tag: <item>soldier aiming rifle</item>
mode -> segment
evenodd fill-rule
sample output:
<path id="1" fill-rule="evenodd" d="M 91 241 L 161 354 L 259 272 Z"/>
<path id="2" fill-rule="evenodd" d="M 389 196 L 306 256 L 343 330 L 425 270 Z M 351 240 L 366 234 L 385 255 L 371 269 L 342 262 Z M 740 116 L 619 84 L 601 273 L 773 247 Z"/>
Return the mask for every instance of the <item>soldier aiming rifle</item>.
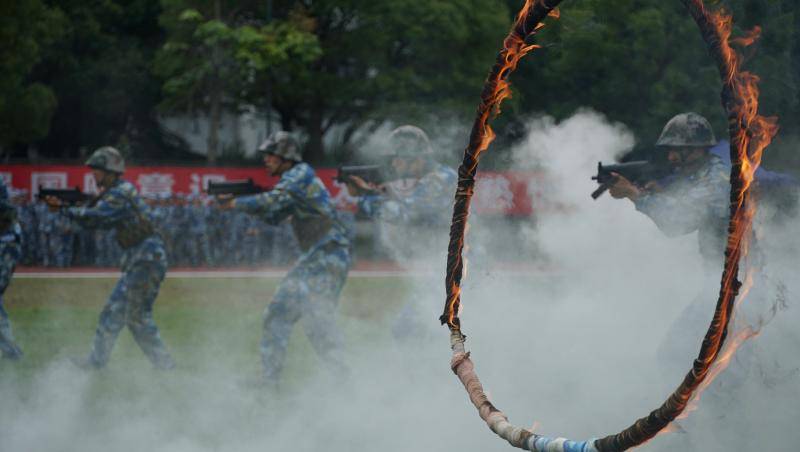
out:
<path id="1" fill-rule="evenodd" d="M 97 369 L 106 366 L 117 337 L 122 328 L 127 325 L 137 343 L 157 369 L 172 369 L 175 365 L 162 340 L 152 316 L 152 309 L 167 268 L 167 257 L 162 238 L 155 229 L 151 211 L 133 184 L 120 178 L 126 168 L 120 152 L 111 146 L 98 148 L 85 163 L 90 169 L 101 192 L 90 206 L 68 207 L 62 200 L 54 196 L 46 196 L 45 200 L 51 210 L 59 213 L 86 228 L 93 229 L 114 229 L 117 242 L 124 251 L 122 262 L 122 275 L 101 312 L 90 355 L 73 359 L 77 366 L 87 369 Z"/>
<path id="2" fill-rule="evenodd" d="M 409 187 L 405 190 L 396 190 L 389 184 L 372 182 L 356 174 L 350 175 L 347 184 L 349 194 L 357 198 L 359 213 L 368 218 L 381 221 L 381 232 L 389 249 L 396 252 L 398 260 L 406 262 L 430 256 L 431 250 L 444 250 L 449 228 L 449 216 L 452 212 L 453 194 L 457 180 L 457 174 L 453 169 L 436 161 L 431 143 L 426 133 L 418 127 L 411 125 L 403 125 L 392 131 L 389 137 L 389 145 L 391 172 L 394 179 L 401 179 Z M 409 301 L 403 308 L 393 326 L 394 337 L 402 340 L 422 337 L 423 323 L 415 301 Z M 429 308 L 425 305 L 420 311 Z"/>
<path id="3" fill-rule="evenodd" d="M 17 263 L 21 257 L 22 251 L 22 230 L 18 221 L 16 208 L 10 202 L 7 188 L 4 181 L 0 177 L 0 356 L 5 359 L 16 360 L 22 358 L 22 351 L 16 343 L 12 334 L 11 325 L 3 305 L 3 295 L 9 284 Z"/>
<path id="4" fill-rule="evenodd" d="M 279 182 L 268 192 L 238 197 L 227 195 L 217 197 L 221 208 L 236 209 L 257 217 L 270 224 L 277 224 L 288 219 L 303 253 L 279 285 L 263 316 L 263 335 L 260 346 L 263 366 L 262 382 L 269 387 L 277 387 L 285 359 L 289 338 L 296 322 L 302 319 L 308 339 L 321 359 L 338 375 L 345 375 L 347 370 L 342 357 L 343 337 L 336 324 L 335 317 L 338 300 L 351 264 L 349 233 L 334 207 L 329 192 L 310 165 L 302 161 L 299 145 L 288 132 L 280 131 L 275 133 L 259 147 L 268 175 L 281 177 Z"/>
<path id="5" fill-rule="evenodd" d="M 387 178 L 371 181 L 361 176 L 372 174 L 366 171 L 345 173 L 340 171 L 341 177 L 348 176 L 345 180 L 350 195 L 358 198 L 359 211 L 367 217 L 380 219 L 392 223 L 413 224 L 426 223 L 447 224 L 449 216 L 448 208 L 452 203 L 451 187 L 455 186 L 457 175 L 453 169 L 439 163 L 433 158 L 433 149 L 426 133 L 421 129 L 412 125 L 404 125 L 393 130 L 389 137 L 389 142 L 391 155 L 390 168 L 377 173 L 391 174 L 391 179 L 408 179 L 414 185 L 408 194 L 404 196 L 388 192 L 385 184 L 391 180 Z"/>

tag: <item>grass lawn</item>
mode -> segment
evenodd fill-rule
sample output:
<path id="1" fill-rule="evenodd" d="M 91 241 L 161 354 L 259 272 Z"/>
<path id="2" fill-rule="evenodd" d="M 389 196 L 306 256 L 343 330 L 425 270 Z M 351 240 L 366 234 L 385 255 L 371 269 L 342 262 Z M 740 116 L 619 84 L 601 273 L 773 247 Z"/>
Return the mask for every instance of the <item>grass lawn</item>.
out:
<path id="1" fill-rule="evenodd" d="M 193 373 L 222 362 L 252 376 L 256 376 L 260 368 L 258 345 L 261 335 L 261 318 L 280 278 L 221 278 L 169 278 L 164 281 L 154 308 L 154 315 L 162 336 L 179 365 L 177 372 Z M 6 293 L 6 304 L 17 341 L 24 350 L 25 358 L 17 363 L 0 363 L 4 372 L 12 372 L 22 376 L 30 376 L 55 360 L 88 353 L 99 314 L 116 281 L 112 277 L 79 279 L 63 278 L 32 279 L 15 278 Z M 409 282 L 401 277 L 382 277 L 356 278 L 350 277 L 341 296 L 338 322 L 345 333 L 348 345 L 366 341 L 390 341 L 385 327 L 400 308 Z M 288 382 L 295 382 L 314 371 L 317 359 L 299 322 L 294 330 L 289 346 L 285 377 Z M 129 331 L 125 328 L 119 337 L 106 373 L 122 373 L 149 367 L 148 362 L 133 340 Z"/>
<path id="2" fill-rule="evenodd" d="M 509 448 L 486 429 L 448 366 L 447 331 L 436 322 L 441 300 L 431 289 L 420 291 L 411 277 L 349 277 L 341 298 L 337 321 L 346 336 L 346 357 L 352 375 L 343 383 L 328 377 L 299 324 L 291 336 L 282 383 L 277 393 L 251 383 L 260 373 L 261 318 L 279 279 L 270 277 L 167 278 L 153 310 L 156 322 L 179 367 L 171 372 L 154 371 L 126 329 L 121 333 L 107 368 L 88 372 L 74 368 L 66 357 L 87 354 L 100 312 L 116 278 L 14 278 L 6 294 L 6 304 L 24 359 L 18 362 L 0 361 L 0 451 L 117 452 L 383 451 L 396 452 L 503 451 Z M 484 387 L 518 426 L 541 420 L 544 432 L 580 439 L 615 432 L 659 404 L 691 362 L 691 356 L 674 365 L 676 378 L 662 376 L 654 354 L 664 328 L 671 322 L 659 303 L 644 302 L 640 293 L 620 298 L 587 296 L 548 274 L 502 277 L 492 273 L 472 272 L 476 284 L 467 291 L 470 346 Z M 795 370 L 796 318 L 783 316 L 758 339 L 765 361 L 781 355 L 782 379 L 765 388 L 759 376 L 730 399 L 725 418 L 719 418 L 720 407 L 706 401 L 685 426 L 699 450 L 795 450 L 798 390 Z M 393 339 L 391 329 L 407 299 L 430 311 L 419 319 L 430 329 L 406 342 Z M 641 450 L 693 450 L 682 443 L 690 436 L 675 434 L 657 438 Z"/>

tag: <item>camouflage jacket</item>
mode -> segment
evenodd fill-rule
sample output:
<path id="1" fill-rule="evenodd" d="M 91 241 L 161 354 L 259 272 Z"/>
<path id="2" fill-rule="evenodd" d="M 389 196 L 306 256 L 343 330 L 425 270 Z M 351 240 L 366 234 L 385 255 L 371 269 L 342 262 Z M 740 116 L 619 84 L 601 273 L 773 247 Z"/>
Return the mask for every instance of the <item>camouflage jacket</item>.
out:
<path id="1" fill-rule="evenodd" d="M 154 227 L 154 220 L 149 207 L 139 195 L 137 189 L 132 183 L 123 180 L 119 180 L 106 190 L 90 206 L 70 207 L 62 209 L 63 213 L 82 227 L 90 229 L 114 229 L 117 241 L 125 251 L 123 258 L 123 268 L 137 261 L 162 261 L 166 259 L 162 240 Z"/>
<path id="2" fill-rule="evenodd" d="M 22 253 L 22 230 L 18 222 L 14 222 L 4 230 L 0 232 L 0 296 L 9 283 L 15 266 L 17 262 L 21 257 Z"/>
<path id="3" fill-rule="evenodd" d="M 386 195 L 367 195 L 359 197 L 358 202 L 359 211 L 370 218 L 375 218 L 392 223 L 430 225 L 444 225 L 448 224 L 452 211 L 452 207 L 457 178 L 456 172 L 451 168 L 436 162 L 430 171 L 418 180 L 413 188 L 407 195 L 390 197 Z"/>
<path id="4" fill-rule="evenodd" d="M 706 163 L 692 174 L 671 176 L 667 181 L 662 181 L 665 185 L 661 191 L 650 191 L 635 200 L 636 209 L 650 217 L 661 231 L 672 237 L 698 231 L 698 237 L 700 253 L 706 261 L 716 262 L 723 256 L 725 245 L 725 236 L 729 214 L 730 170 L 718 157 L 711 155 Z"/>
<path id="5" fill-rule="evenodd" d="M 11 245 L 12 243 L 16 243 L 16 247 L 21 248 L 22 231 L 18 221 L 18 214 L 17 209 L 10 203 L 9 198 L 8 190 L 3 179 L 0 177 L 0 237 L 2 240 L 3 252 L 5 252 L 6 247 Z"/>
<path id="6" fill-rule="evenodd" d="M 350 245 L 347 228 L 339 218 L 327 189 L 308 164 L 301 162 L 286 171 L 273 189 L 264 193 L 236 198 L 235 208 L 256 216 L 269 224 L 277 224 L 290 218 L 297 239 L 303 250 L 307 251 L 332 242 L 345 246 Z"/>

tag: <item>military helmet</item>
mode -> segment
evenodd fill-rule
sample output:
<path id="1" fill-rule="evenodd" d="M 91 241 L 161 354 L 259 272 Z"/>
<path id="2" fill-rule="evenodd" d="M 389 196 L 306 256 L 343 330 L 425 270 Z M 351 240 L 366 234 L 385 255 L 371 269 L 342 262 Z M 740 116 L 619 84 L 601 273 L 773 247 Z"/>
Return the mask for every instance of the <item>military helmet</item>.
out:
<path id="1" fill-rule="evenodd" d="M 394 129 L 389 136 L 389 145 L 394 156 L 403 157 L 428 156 L 434 153 L 427 135 L 421 128 L 411 125 L 404 125 Z"/>
<path id="2" fill-rule="evenodd" d="M 692 112 L 688 112 L 679 114 L 670 119 L 664 127 L 656 143 L 656 146 L 671 147 L 708 147 L 713 146 L 717 143 L 714 133 L 708 120 L 699 114 Z"/>
<path id="3" fill-rule="evenodd" d="M 125 170 L 124 160 L 120 152 L 116 149 L 110 146 L 103 146 L 94 151 L 91 156 L 87 160 L 85 165 L 95 169 L 99 169 L 120 174 L 122 174 Z"/>
<path id="4" fill-rule="evenodd" d="M 283 131 L 277 131 L 272 134 L 258 147 L 258 151 L 264 154 L 270 154 L 278 156 L 286 160 L 297 162 L 301 162 L 302 158 L 298 143 L 289 132 Z"/>

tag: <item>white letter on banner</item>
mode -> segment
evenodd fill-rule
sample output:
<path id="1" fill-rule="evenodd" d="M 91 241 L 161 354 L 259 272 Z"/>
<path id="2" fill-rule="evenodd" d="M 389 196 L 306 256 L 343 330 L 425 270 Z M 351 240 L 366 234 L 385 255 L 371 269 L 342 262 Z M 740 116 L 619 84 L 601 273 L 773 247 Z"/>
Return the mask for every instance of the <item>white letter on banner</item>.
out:
<path id="1" fill-rule="evenodd" d="M 31 172 L 31 200 L 34 200 L 39 191 L 39 187 L 46 188 L 63 189 L 67 188 L 67 173 L 63 172 Z"/>
<path id="2" fill-rule="evenodd" d="M 85 173 L 84 176 L 84 193 L 95 195 L 100 192 L 97 186 L 96 181 L 92 173 Z"/>
<path id="3" fill-rule="evenodd" d="M 172 188 L 175 183 L 173 174 L 167 173 L 154 173 L 144 174 L 145 173 L 139 175 L 137 182 L 140 187 L 140 193 L 145 196 L 150 195 L 170 195 L 172 192 Z"/>

